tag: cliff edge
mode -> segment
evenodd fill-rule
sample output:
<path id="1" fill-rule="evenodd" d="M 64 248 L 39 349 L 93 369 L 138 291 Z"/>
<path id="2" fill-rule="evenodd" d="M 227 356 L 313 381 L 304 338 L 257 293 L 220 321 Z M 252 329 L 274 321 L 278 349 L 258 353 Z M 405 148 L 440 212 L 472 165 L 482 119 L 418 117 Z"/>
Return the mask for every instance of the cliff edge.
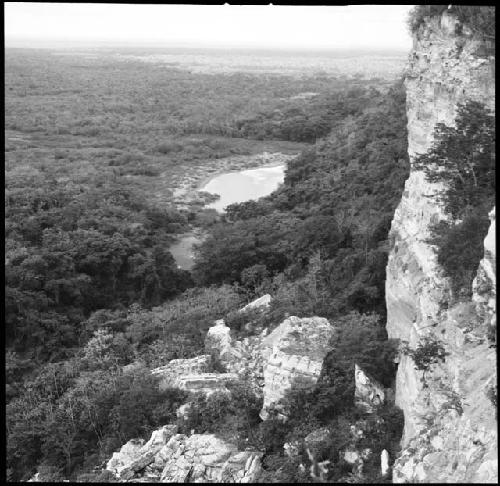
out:
<path id="1" fill-rule="evenodd" d="M 496 323 L 496 280 L 494 226 L 494 210 L 490 213 L 491 227 L 485 242 L 485 255 L 474 284 L 472 301 L 451 303 L 449 282 L 438 264 L 434 250 L 427 242 L 431 224 L 447 217 L 436 197 L 439 186 L 428 182 L 423 173 L 412 167 L 400 204 L 395 213 L 390 233 L 391 247 L 387 268 L 386 292 L 388 337 L 407 341 L 413 350 L 425 336 L 441 342 L 448 354 L 443 362 L 436 365 L 424 377 L 409 355 L 401 354 L 397 371 L 395 401 L 404 412 L 405 424 L 401 453 L 393 467 L 393 482 L 496 482 L 498 478 L 496 406 L 488 396 L 490 388 L 496 384 L 496 350 L 485 337 L 484 328 Z M 494 112 L 495 94 L 494 68 L 496 59 L 485 49 L 484 42 L 453 15 L 445 11 L 442 15 L 426 18 L 415 34 L 406 74 L 409 158 L 412 163 L 417 155 L 427 152 L 432 144 L 435 125 L 440 122 L 453 127 L 458 105 L 469 100 L 480 102 Z"/>

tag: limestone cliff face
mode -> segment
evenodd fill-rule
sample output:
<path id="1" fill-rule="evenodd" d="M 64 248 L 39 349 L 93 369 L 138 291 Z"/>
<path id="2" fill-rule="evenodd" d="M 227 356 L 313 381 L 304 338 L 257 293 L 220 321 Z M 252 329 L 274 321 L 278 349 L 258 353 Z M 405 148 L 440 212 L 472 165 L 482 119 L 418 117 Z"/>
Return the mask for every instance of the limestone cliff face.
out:
<path id="1" fill-rule="evenodd" d="M 474 328 L 483 328 L 486 314 L 492 320 L 496 310 L 493 306 L 495 292 L 494 237 L 487 238 L 487 250 L 476 281 L 475 301 L 450 307 L 448 283 L 437 263 L 435 254 L 427 242 L 430 224 L 447 217 L 433 195 L 438 187 L 426 181 L 423 173 L 412 169 L 399 206 L 396 210 L 391 230 L 392 246 L 388 260 L 386 288 L 387 310 L 387 329 L 389 337 L 406 340 L 414 349 L 422 336 L 432 335 L 442 343 L 449 354 L 443 364 L 436 366 L 423 383 L 422 372 L 416 370 L 410 357 L 401 355 L 396 380 L 396 404 L 404 411 L 405 421 L 402 454 L 394 466 L 394 481 L 494 481 L 497 477 L 496 453 L 497 447 L 495 412 L 486 395 L 486 389 L 495 378 L 496 352 Z M 435 125 L 440 122 L 450 126 L 454 124 L 457 105 L 468 100 L 480 101 L 494 111 L 495 90 L 494 73 L 494 56 L 484 56 L 483 42 L 475 37 L 467 27 L 446 12 L 442 16 L 429 19 L 422 25 L 416 35 L 406 74 L 408 130 L 408 146 L 410 161 L 431 147 Z M 483 316 L 477 314 L 477 306 L 482 306 Z"/>

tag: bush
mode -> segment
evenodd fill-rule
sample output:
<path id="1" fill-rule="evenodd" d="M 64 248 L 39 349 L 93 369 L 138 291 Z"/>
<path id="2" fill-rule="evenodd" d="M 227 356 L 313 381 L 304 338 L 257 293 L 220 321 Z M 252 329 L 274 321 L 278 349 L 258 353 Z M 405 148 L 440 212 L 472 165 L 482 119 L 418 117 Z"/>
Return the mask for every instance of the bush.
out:
<path id="1" fill-rule="evenodd" d="M 431 237 L 428 242 L 437 246 L 437 259 L 447 275 L 450 279 L 452 293 L 455 298 L 470 298 L 472 294 L 472 284 L 477 272 L 480 261 L 483 257 L 484 251 L 483 242 L 489 228 L 489 221 L 486 210 L 473 210 L 459 223 L 446 222 L 442 221 L 431 228 Z"/>
<path id="2" fill-rule="evenodd" d="M 402 354 L 406 354 L 412 358 L 415 364 L 415 368 L 424 372 L 430 369 L 431 365 L 439 362 L 443 362 L 449 353 L 444 348 L 443 344 L 434 337 L 430 336 L 424 336 L 419 342 L 417 346 L 414 350 L 408 348 L 407 343 L 403 343 L 401 350 Z"/>
<path id="3" fill-rule="evenodd" d="M 486 395 L 487 397 L 495 408 L 496 410 L 497 406 L 497 387 L 493 383 L 486 391 Z"/>
<path id="4" fill-rule="evenodd" d="M 412 9 L 409 13 L 407 22 L 409 29 L 411 33 L 415 33 L 426 18 L 440 15 L 447 9 L 448 5 L 418 5 Z"/>
<path id="5" fill-rule="evenodd" d="M 239 339 L 252 335 L 260 329 L 268 326 L 273 320 L 266 308 L 251 308 L 244 311 L 234 311 L 229 313 L 224 320 L 226 325 L 230 328 L 235 337 Z"/>
<path id="6" fill-rule="evenodd" d="M 440 15 L 446 10 L 456 15 L 459 21 L 466 25 L 475 33 L 488 38 L 495 38 L 495 7 L 483 6 L 449 5 L 418 5 L 410 11 L 407 23 L 411 33 L 416 33 L 422 23 L 428 18 Z"/>

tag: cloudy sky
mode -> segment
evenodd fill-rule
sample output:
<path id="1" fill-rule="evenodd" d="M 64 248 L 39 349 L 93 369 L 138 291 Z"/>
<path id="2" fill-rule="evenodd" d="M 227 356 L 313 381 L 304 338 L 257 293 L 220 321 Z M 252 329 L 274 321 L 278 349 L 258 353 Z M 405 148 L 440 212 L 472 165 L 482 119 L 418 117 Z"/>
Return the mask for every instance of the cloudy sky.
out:
<path id="1" fill-rule="evenodd" d="M 411 6 L 405 5 L 312 6 L 186 5 L 93 4 L 5 2 L 5 42 L 7 47 L 58 47 L 100 43 L 111 44 L 218 47 L 337 48 L 367 48 L 408 50 L 412 44 L 404 22 Z"/>

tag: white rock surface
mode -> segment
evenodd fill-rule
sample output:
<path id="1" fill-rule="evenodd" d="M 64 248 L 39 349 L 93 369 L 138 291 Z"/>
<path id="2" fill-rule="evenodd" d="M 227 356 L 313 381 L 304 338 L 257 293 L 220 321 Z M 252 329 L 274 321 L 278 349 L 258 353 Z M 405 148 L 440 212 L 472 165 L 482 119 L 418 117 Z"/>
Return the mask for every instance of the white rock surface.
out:
<path id="1" fill-rule="evenodd" d="M 107 464 L 106 469 L 110 471 L 120 479 L 127 480 L 138 474 L 155 461 L 155 456 L 177 431 L 176 425 L 166 425 L 152 433 L 150 440 L 144 444 L 143 440 L 134 439 L 128 442 L 117 452 L 113 453 L 112 457 Z"/>
<path id="2" fill-rule="evenodd" d="M 368 413 L 374 412 L 377 406 L 384 404 L 385 396 L 384 387 L 375 380 L 371 378 L 355 363 L 355 405 L 362 410 Z"/>
<path id="3" fill-rule="evenodd" d="M 216 392 L 223 393 L 228 393 L 229 391 L 226 386 L 230 382 L 238 380 L 238 375 L 234 373 L 201 373 L 198 374 L 182 376 L 177 379 L 176 386 L 181 389 L 195 393 L 202 393 L 208 396 Z"/>
<path id="4" fill-rule="evenodd" d="M 385 448 L 381 453 L 381 475 L 384 477 L 388 474 L 389 470 L 389 454 L 388 452 Z"/>
<path id="5" fill-rule="evenodd" d="M 335 330 L 326 319 L 318 317 L 302 318 L 292 316 L 284 321 L 262 341 L 262 354 L 264 362 L 264 402 L 260 417 L 266 420 L 271 409 L 275 409 L 282 418 L 286 417 L 286 407 L 279 403 L 293 384 L 299 387 L 307 387 L 316 383 L 320 375 L 324 358 L 331 349 L 329 342 Z"/>
<path id="6" fill-rule="evenodd" d="M 129 441 L 119 452 L 114 453 L 113 457 L 108 463 L 107 468 L 121 481 L 142 482 L 146 481 L 157 482 L 255 482 L 261 470 L 260 458 L 262 454 L 254 451 L 238 451 L 237 447 L 222 440 L 211 434 L 195 434 L 188 436 L 181 434 L 176 434 L 176 426 L 165 426 L 153 433 L 151 438 L 145 445 L 138 441 Z"/>
<path id="7" fill-rule="evenodd" d="M 496 327 L 496 243 L 495 239 L 496 229 L 495 207 L 489 214 L 490 221 L 490 225 L 488 233 L 484 241 L 484 258 L 481 260 L 478 271 L 473 283 L 473 301 L 475 302 L 477 311 L 480 316 L 484 318 L 484 322 L 488 325 Z"/>
<path id="8" fill-rule="evenodd" d="M 179 434 L 172 437 L 165 447 L 162 453 L 165 458 L 165 464 L 160 478 L 160 482 L 208 482 L 212 483 L 228 482 L 243 483 L 256 481 L 261 469 L 260 461 L 261 453 L 250 451 L 238 451 L 236 447 L 223 441 L 212 434 L 195 434 L 188 437 L 184 435 Z"/>
<path id="9" fill-rule="evenodd" d="M 270 294 L 266 294 L 256 299 L 243 307 L 240 311 L 241 312 L 242 312 L 253 309 L 262 308 L 267 308 L 270 306 L 271 298 Z"/>
<path id="10" fill-rule="evenodd" d="M 160 377 L 160 389 L 165 389 L 169 387 L 179 387 L 179 380 L 183 379 L 185 376 L 206 373 L 210 370 L 211 364 L 211 355 L 201 355 L 194 358 L 188 359 L 176 359 L 172 360 L 166 365 L 151 370 L 151 373 L 156 376 Z"/>
<path id="11" fill-rule="evenodd" d="M 233 353 L 232 338 L 230 334 L 230 328 L 226 326 L 223 319 L 221 319 L 216 321 L 214 326 L 210 327 L 205 338 L 205 346 L 206 352 L 220 360 L 223 363 L 229 363 L 233 361 Z"/>

